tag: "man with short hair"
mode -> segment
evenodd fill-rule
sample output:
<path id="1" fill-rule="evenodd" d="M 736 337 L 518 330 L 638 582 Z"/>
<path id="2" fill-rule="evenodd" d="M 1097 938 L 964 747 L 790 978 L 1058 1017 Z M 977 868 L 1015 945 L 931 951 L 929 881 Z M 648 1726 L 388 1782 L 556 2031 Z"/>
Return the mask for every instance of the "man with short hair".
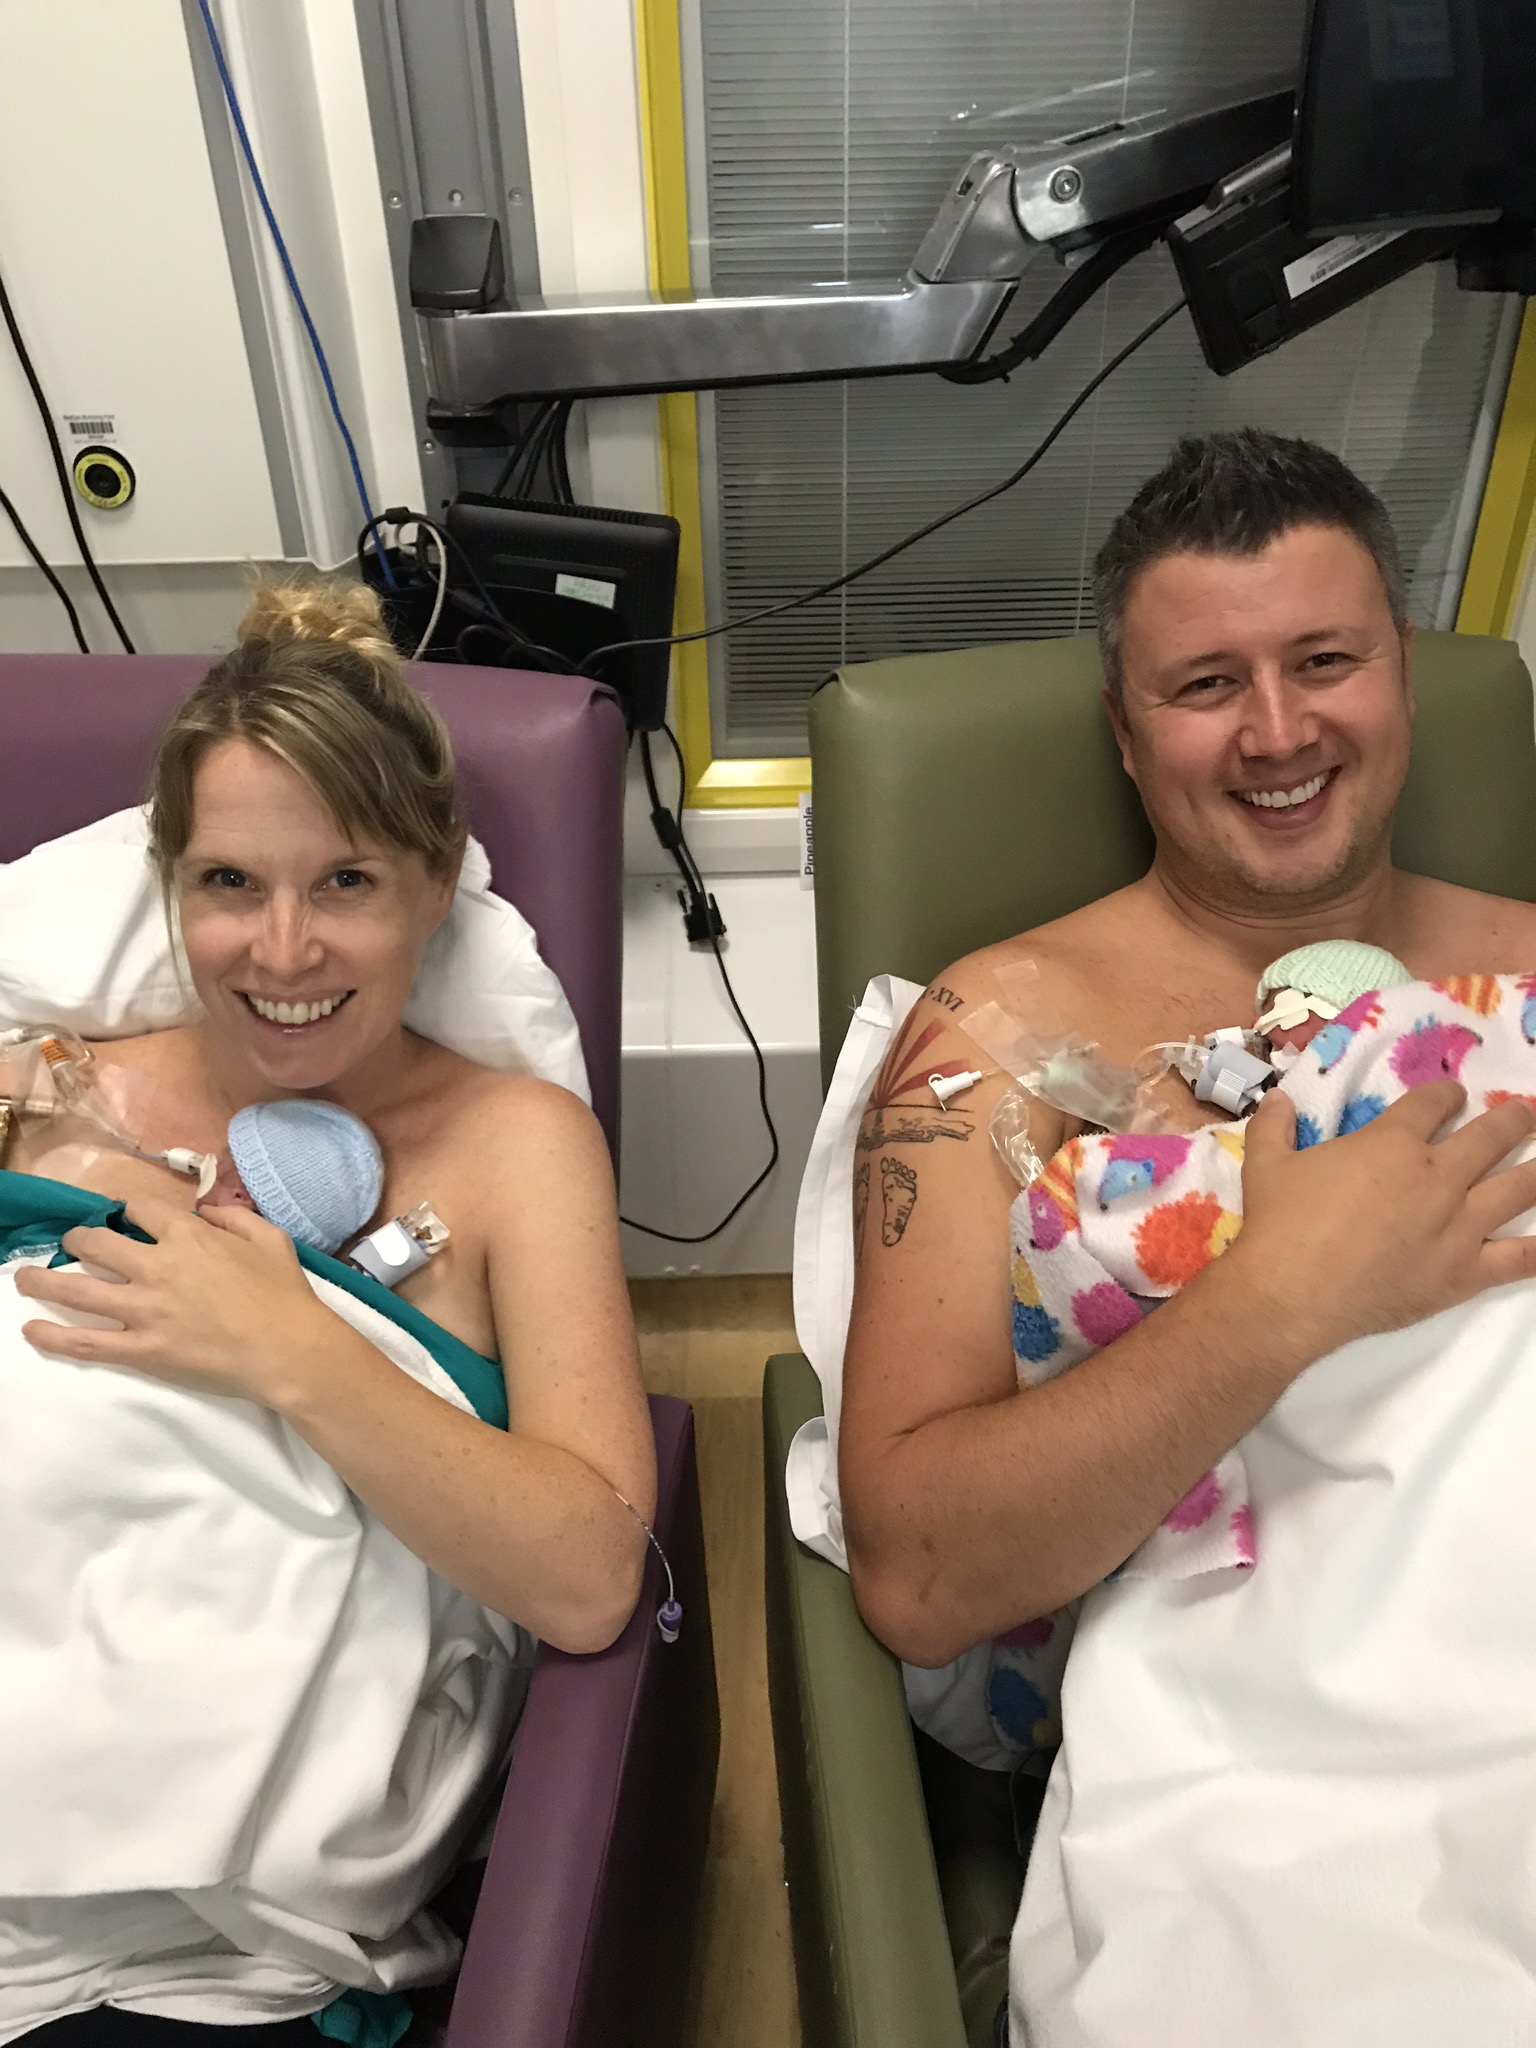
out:
<path id="1" fill-rule="evenodd" d="M 1465 1097 L 1451 1081 L 1416 1089 L 1357 1134 L 1298 1153 L 1289 1102 L 1275 1090 L 1249 1124 L 1242 1235 L 1159 1311 L 1056 1380 L 1021 1387 L 1011 1344 L 1008 1210 L 1018 1191 L 988 1137 L 988 1115 L 1010 1079 L 996 1070 L 942 1113 L 950 1143 L 923 1142 L 937 1108 L 892 1117 L 877 1086 L 864 1136 L 903 1170 L 897 1229 L 873 1199 L 861 1217 L 858 1274 L 846 1356 L 839 1451 L 844 1528 L 856 1598 L 872 1629 L 908 1663 L 932 1667 L 1080 1596 L 1114 1571 L 1310 1364 L 1355 1337 L 1412 1323 L 1501 1282 L 1536 1275 L 1536 1239 L 1488 1240 L 1536 1200 L 1536 1164 L 1493 1171 L 1536 1125 L 1531 1108 L 1512 1101 L 1431 1142 Z M 1115 1061 L 1131 1064 L 1146 1046 L 1253 1020 L 1254 986 L 1270 961 L 1312 940 L 1357 939 L 1388 949 L 1421 978 L 1536 969 L 1536 909 L 1398 871 L 1391 862 L 1392 815 L 1408 764 L 1413 641 L 1396 545 L 1381 503 L 1336 457 L 1313 445 L 1250 429 L 1183 443 L 1114 525 L 1095 566 L 1108 716 L 1155 833 L 1154 864 L 1140 881 L 1055 922 L 960 961 L 927 990 L 913 1017 L 942 1029 L 925 1047 L 925 1069 L 978 1061 L 955 1016 L 997 997 L 996 970 L 1026 958 L 1037 963 L 1047 1007 Z M 1045 1158 L 1071 1133 L 1060 1114 L 1036 1104 L 1031 1136 Z"/>

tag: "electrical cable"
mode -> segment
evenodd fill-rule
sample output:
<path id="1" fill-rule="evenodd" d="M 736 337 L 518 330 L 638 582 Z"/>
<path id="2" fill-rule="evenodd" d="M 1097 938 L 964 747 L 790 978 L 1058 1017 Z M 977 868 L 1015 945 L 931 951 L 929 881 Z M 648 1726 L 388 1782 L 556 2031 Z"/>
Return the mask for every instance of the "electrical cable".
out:
<path id="1" fill-rule="evenodd" d="M 674 1233 L 621 1215 L 620 1221 L 641 1233 L 673 1244 L 698 1245 L 719 1236 L 775 1171 L 781 1156 L 780 1140 L 768 1101 L 766 1064 L 762 1049 L 741 1007 L 728 973 L 720 944 L 725 929 L 714 899 L 709 893 L 685 837 L 680 819 L 686 783 L 685 766 L 680 746 L 670 726 L 664 723 L 661 729 L 673 750 L 679 772 L 679 790 L 675 814 L 661 803 L 650 750 L 650 733 L 639 733 L 642 764 L 653 807 L 652 820 L 662 844 L 670 852 L 683 877 L 687 894 L 682 893 L 690 939 L 710 944 L 730 1006 L 750 1046 L 756 1066 L 759 1108 L 770 1142 L 770 1155 L 765 1165 L 721 1219 L 708 1230 L 694 1234 Z"/>
<path id="2" fill-rule="evenodd" d="M 512 444 L 503 467 L 492 486 L 489 496 L 498 497 L 505 495 L 516 473 L 531 439 L 541 428 L 558 401 L 550 400 L 538 408 L 533 419 Z"/>
<path id="3" fill-rule="evenodd" d="M 8 495 L 0 487 L 0 506 L 10 521 L 23 547 L 58 597 L 67 614 L 74 639 L 80 652 L 86 654 L 91 652 L 76 609 L 65 586 L 37 546 Z"/>
<path id="4" fill-rule="evenodd" d="M 1004 346 L 986 359 L 943 366 L 936 373 L 950 383 L 974 385 L 1006 378 L 1025 361 L 1037 359 L 1080 309 L 1126 265 L 1156 242 L 1171 224 L 1174 214 L 1163 215 L 1110 237 L 1068 275 L 1043 308 Z"/>
<path id="5" fill-rule="evenodd" d="M 556 502 L 568 505 L 576 503 L 570 474 L 568 454 L 568 433 L 574 403 L 567 399 L 554 437 L 552 447 L 555 494 Z"/>
<path id="6" fill-rule="evenodd" d="M 366 522 L 373 524 L 373 514 L 356 447 L 344 416 L 324 348 L 300 286 L 258 164 L 208 0 L 198 2 L 224 95 L 252 184 L 286 280 L 305 329 L 348 460 Z M 388 586 L 394 588 L 394 575 L 387 558 L 381 555 L 381 569 Z"/>
<path id="7" fill-rule="evenodd" d="M 3 276 L 0 274 L 0 312 L 44 428 L 69 523 L 83 563 L 125 653 L 135 654 L 136 648 L 119 615 L 91 551 L 77 509 L 76 498 L 48 402 L 19 327 Z M 79 638 L 78 621 L 70 605 L 72 620 Z"/>
<path id="8" fill-rule="evenodd" d="M 478 594 L 478 608 L 462 590 L 448 588 L 444 599 L 470 611 L 480 609 L 490 615 L 459 634 L 460 641 L 468 631 L 481 630 L 493 632 L 521 652 L 543 657 L 543 662 L 557 673 L 576 674 L 581 672 L 569 657 L 532 640 L 505 617 L 482 581 L 471 555 L 453 533 L 426 515 L 401 507 L 393 507 L 368 522 L 359 532 L 355 549 L 360 573 L 366 581 L 365 541 L 372 538 L 374 555 L 384 569 L 386 549 L 379 531 L 385 526 L 402 527 L 413 525 L 430 533 L 444 551 L 453 550 Z"/>
<path id="9" fill-rule="evenodd" d="M 565 445 L 574 400 L 549 400 L 513 448 L 489 495 L 525 502 L 543 497 L 557 504 L 574 504 Z M 545 491 L 539 491 L 539 471 L 542 463 L 545 475 Z"/>
<path id="10" fill-rule="evenodd" d="M 638 734 L 642 766 L 651 807 L 650 818 L 657 839 L 677 867 L 684 886 L 679 898 L 685 908 L 685 927 L 691 942 L 703 943 L 712 931 L 723 936 L 724 924 L 686 840 L 681 823 L 681 812 L 686 774 L 679 755 L 680 790 L 676 814 L 663 804 L 657 785 L 648 732 Z M 669 727 L 665 729 L 675 748 L 676 744 Z"/>
<path id="11" fill-rule="evenodd" d="M 550 444 L 558 426 L 560 405 L 558 401 L 552 404 L 529 444 L 521 471 L 511 494 L 521 502 L 538 498 L 539 468 L 544 464 L 547 480 L 550 472 Z M 552 493 L 553 482 L 546 482 L 546 489 Z"/>
<path id="12" fill-rule="evenodd" d="M 1147 325 L 1086 384 L 1023 463 L 996 485 L 990 486 L 850 570 L 811 589 L 743 615 L 682 634 L 631 639 L 602 646 L 585 657 L 580 666 L 581 673 L 596 674 L 596 665 L 613 654 L 645 648 L 677 646 L 708 640 L 792 611 L 846 587 L 955 521 L 1008 492 L 1032 472 L 1080 410 L 1116 370 L 1186 306 L 1183 296 Z"/>
<path id="13" fill-rule="evenodd" d="M 430 535 L 437 557 L 437 586 L 433 606 L 426 626 L 410 658 L 415 661 L 421 658 L 429 645 L 442 615 L 447 591 L 448 573 L 447 549 L 435 532 Z M 420 528 L 418 534 L 418 561 L 420 557 L 421 542 L 428 529 Z"/>

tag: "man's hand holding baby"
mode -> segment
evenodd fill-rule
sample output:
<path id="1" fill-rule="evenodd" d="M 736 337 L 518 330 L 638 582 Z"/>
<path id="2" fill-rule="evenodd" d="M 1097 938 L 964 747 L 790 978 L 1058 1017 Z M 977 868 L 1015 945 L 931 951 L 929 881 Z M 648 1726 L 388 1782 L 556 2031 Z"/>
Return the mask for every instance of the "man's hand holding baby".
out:
<path id="1" fill-rule="evenodd" d="M 90 1270 L 25 1267 L 15 1275 L 17 1293 L 62 1309 L 112 1319 L 120 1328 L 98 1329 L 46 1320 L 29 1322 L 22 1332 L 39 1352 L 86 1364 L 125 1366 L 194 1390 L 255 1401 L 282 1412 L 294 1380 L 324 1352 L 337 1333 L 337 1320 L 310 1290 L 289 1235 L 244 1207 L 212 1207 L 195 1216 L 169 1202 L 145 1197 L 128 1205 L 129 1219 L 156 1241 L 147 1245 L 108 1228 L 78 1228 L 65 1234 L 61 1247 Z"/>
<path id="2" fill-rule="evenodd" d="M 1245 1223 L 1228 1256 L 1243 1268 L 1254 1299 L 1284 1324 L 1312 1359 L 1360 1336 L 1405 1326 L 1462 1302 L 1491 1286 L 1536 1276 L 1536 1236 L 1492 1241 L 1494 1232 L 1536 1204 L 1536 1161 L 1495 1171 L 1536 1129 L 1536 1110 L 1518 1098 L 1486 1111 L 1437 1143 L 1437 1133 L 1466 1106 L 1466 1089 L 1450 1080 L 1415 1087 L 1363 1129 L 1301 1151 L 1295 1149 L 1295 1109 L 1280 1090 L 1272 1091 L 1248 1121 L 1243 1178 Z"/>

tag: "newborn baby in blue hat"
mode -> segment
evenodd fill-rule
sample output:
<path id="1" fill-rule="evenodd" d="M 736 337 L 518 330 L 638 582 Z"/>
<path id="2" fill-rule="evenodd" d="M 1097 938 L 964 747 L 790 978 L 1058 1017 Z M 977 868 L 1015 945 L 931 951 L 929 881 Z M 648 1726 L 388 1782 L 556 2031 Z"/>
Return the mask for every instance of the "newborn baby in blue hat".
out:
<path id="1" fill-rule="evenodd" d="M 383 1183 L 383 1158 L 374 1136 L 363 1121 L 332 1102 L 301 1098 L 252 1104 L 237 1113 L 228 1126 L 228 1149 L 200 1206 L 237 1205 L 251 1208 L 298 1241 L 322 1253 L 333 1253 L 363 1230 L 379 1205 Z"/>

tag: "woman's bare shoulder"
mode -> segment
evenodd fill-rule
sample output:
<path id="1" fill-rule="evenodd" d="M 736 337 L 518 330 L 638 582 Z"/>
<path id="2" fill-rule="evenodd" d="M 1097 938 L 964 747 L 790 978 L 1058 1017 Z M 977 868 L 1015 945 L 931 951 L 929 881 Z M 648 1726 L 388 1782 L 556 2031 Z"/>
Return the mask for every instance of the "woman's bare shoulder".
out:
<path id="1" fill-rule="evenodd" d="M 450 1054 L 451 1066 L 440 1069 L 438 1096 L 440 1132 L 457 1150 L 499 1174 L 503 1161 L 516 1156 L 525 1169 L 535 1164 L 595 1156 L 595 1146 L 606 1160 L 606 1143 L 592 1110 L 572 1091 L 541 1078 L 492 1070 Z"/>
<path id="2" fill-rule="evenodd" d="M 198 1063 L 196 1032 L 189 1026 L 177 1026 L 126 1037 L 85 1041 L 94 1059 L 102 1065 L 115 1065 L 146 1070 L 168 1071 Z"/>
<path id="3" fill-rule="evenodd" d="M 534 1075 L 491 1068 L 441 1047 L 431 1046 L 429 1067 L 424 1076 L 429 1086 L 455 1114 L 468 1113 L 517 1118 L 558 1118 L 576 1113 L 589 1117 L 591 1112 L 578 1096 L 560 1085 Z"/>

